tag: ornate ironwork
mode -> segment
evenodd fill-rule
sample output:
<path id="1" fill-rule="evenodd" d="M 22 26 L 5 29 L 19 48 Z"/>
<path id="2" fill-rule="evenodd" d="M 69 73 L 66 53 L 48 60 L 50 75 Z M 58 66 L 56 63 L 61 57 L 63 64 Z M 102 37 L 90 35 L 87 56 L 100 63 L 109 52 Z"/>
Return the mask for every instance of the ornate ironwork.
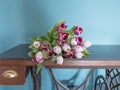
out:
<path id="1" fill-rule="evenodd" d="M 106 78 L 108 82 L 109 86 L 111 89 L 112 90 L 120 90 L 120 69 L 107 69 L 106 72 Z"/>
<path id="2" fill-rule="evenodd" d="M 94 89 L 97 90 L 120 90 L 120 70 L 118 69 L 106 69 L 106 78 L 102 75 L 97 76 L 96 80 L 95 81 Z M 105 88 L 104 89 L 101 87 L 105 86 Z"/>
<path id="3" fill-rule="evenodd" d="M 52 69 L 48 69 L 50 72 L 55 84 L 57 90 L 61 90 L 62 87 L 62 90 L 79 90 L 81 88 L 84 90 L 85 90 L 86 84 L 88 80 L 88 79 L 91 75 L 94 69 L 91 69 L 85 79 L 79 86 L 75 86 L 74 84 L 70 83 L 68 83 L 67 88 L 62 82 L 66 82 L 64 81 L 61 82 L 61 81 L 58 80 L 54 73 Z"/>
<path id="4" fill-rule="evenodd" d="M 106 79 L 103 75 L 99 75 L 99 77 L 98 75 L 95 81 L 94 90 L 110 90 L 109 86 Z"/>

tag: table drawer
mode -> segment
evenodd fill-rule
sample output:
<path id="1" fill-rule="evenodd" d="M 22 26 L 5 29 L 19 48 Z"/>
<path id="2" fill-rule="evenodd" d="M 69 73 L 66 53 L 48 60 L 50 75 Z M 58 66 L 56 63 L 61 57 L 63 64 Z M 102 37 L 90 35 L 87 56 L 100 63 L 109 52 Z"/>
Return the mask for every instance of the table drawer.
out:
<path id="1" fill-rule="evenodd" d="M 19 85 L 24 84 L 25 80 L 26 68 L 22 66 L 0 66 L 0 84 L 3 85 Z"/>

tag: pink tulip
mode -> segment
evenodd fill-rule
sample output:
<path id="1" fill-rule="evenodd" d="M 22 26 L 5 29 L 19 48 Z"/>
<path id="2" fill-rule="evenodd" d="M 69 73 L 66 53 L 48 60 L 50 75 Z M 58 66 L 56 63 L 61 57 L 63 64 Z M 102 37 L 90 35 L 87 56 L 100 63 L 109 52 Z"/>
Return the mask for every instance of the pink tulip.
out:
<path id="1" fill-rule="evenodd" d="M 40 50 L 39 52 L 37 52 L 35 56 L 37 60 L 38 59 L 42 59 L 43 58 L 43 54 Z"/>
<path id="2" fill-rule="evenodd" d="M 36 53 L 35 57 L 32 58 L 32 61 L 36 62 L 38 65 L 38 63 L 42 63 L 44 61 L 42 52 L 40 51 Z"/>
<path id="3" fill-rule="evenodd" d="M 74 33 L 77 35 L 81 34 L 83 31 L 84 30 L 80 27 L 76 26 L 74 28 Z"/>
<path id="4" fill-rule="evenodd" d="M 77 45 L 81 45 L 82 43 L 82 37 L 76 37 Z"/>
<path id="5" fill-rule="evenodd" d="M 47 52 L 49 52 L 50 48 L 50 44 L 46 41 L 43 41 L 40 46 L 41 49 Z"/>
<path id="6" fill-rule="evenodd" d="M 50 51 L 46 53 L 46 57 L 49 58 L 54 56 L 56 54 L 52 51 Z"/>
<path id="7" fill-rule="evenodd" d="M 64 45 L 66 41 L 64 40 L 57 40 L 58 45 L 63 46 Z"/>
<path id="8" fill-rule="evenodd" d="M 64 32 L 60 32 L 59 34 L 58 32 L 58 40 L 65 40 L 65 42 L 68 38 L 69 34 Z"/>
<path id="9" fill-rule="evenodd" d="M 33 56 L 32 61 L 38 64 L 43 62 L 45 60 L 43 59 L 37 59 L 35 56 L 34 58 Z"/>
<path id="10" fill-rule="evenodd" d="M 68 52 L 66 52 L 65 51 L 64 56 L 68 58 L 73 58 L 75 53 L 75 51 L 76 50 L 72 49 Z"/>
<path id="11" fill-rule="evenodd" d="M 57 26 L 57 31 L 60 32 L 64 32 L 67 27 L 67 25 L 66 25 L 63 23 Z"/>

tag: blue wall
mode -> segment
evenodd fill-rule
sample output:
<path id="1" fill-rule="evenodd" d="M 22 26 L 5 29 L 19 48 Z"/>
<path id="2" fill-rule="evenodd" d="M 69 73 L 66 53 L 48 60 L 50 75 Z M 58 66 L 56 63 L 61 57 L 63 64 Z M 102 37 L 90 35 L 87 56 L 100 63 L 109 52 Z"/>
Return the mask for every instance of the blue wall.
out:
<path id="1" fill-rule="evenodd" d="M 74 25 L 78 25 L 83 27 L 84 28 L 84 32 L 82 35 L 84 38 L 89 40 L 94 44 L 116 44 L 120 44 L 120 4 L 120 0 L 51 0 L 4 0 L 0 0 L 0 53 L 3 52 L 8 49 L 22 43 L 30 43 L 28 39 L 29 37 L 42 35 L 53 26 L 55 22 L 61 19 L 65 19 L 67 24 L 68 24 L 68 28 L 72 27 Z M 44 81 L 48 82 L 47 85 L 51 87 L 48 80 L 50 79 L 46 70 L 45 68 L 43 71 L 42 71 L 44 75 L 42 79 L 46 79 Z M 21 90 L 33 90 L 31 89 L 30 88 L 32 83 L 28 83 L 19 88 Z M 9 90 L 9 88 L 13 88 L 10 90 L 16 90 L 16 87 L 9 87 L 0 86 L 0 90 Z M 47 87 L 44 87 L 43 90 L 48 90 Z M 30 80 L 30 76 L 26 79 Z M 44 86 L 45 82 L 43 82 Z"/>

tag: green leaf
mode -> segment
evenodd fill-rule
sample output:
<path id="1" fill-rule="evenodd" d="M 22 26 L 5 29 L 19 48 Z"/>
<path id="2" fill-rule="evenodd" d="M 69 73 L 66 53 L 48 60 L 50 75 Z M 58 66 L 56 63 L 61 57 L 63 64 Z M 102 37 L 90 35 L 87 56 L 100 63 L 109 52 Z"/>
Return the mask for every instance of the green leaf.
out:
<path id="1" fill-rule="evenodd" d="M 52 41 L 59 39 L 58 38 L 58 36 L 53 35 L 52 37 Z"/>
<path id="2" fill-rule="evenodd" d="M 91 53 L 86 49 L 83 51 L 83 54 L 88 55 Z"/>
<path id="3" fill-rule="evenodd" d="M 65 20 L 60 20 L 56 22 L 55 26 L 59 26 L 57 25 L 67 22 Z"/>
<path id="4" fill-rule="evenodd" d="M 37 65 L 37 70 L 36 73 L 37 71 L 37 75 L 40 71 L 42 67 L 42 63 L 41 63 Z"/>
<path id="5" fill-rule="evenodd" d="M 67 44 L 70 44 L 71 43 L 71 39 L 68 39 L 67 42 Z"/>
<path id="6" fill-rule="evenodd" d="M 44 36 L 42 36 L 40 37 L 42 41 L 48 41 L 46 37 Z"/>
<path id="7" fill-rule="evenodd" d="M 55 30 L 52 34 L 53 37 L 53 35 L 57 36 L 58 34 L 57 30 L 56 32 Z"/>
<path id="8" fill-rule="evenodd" d="M 31 37 L 30 40 L 34 42 L 35 41 L 39 41 L 39 38 L 33 37 Z"/>
<path id="9" fill-rule="evenodd" d="M 73 34 L 74 34 L 74 26 L 69 30 L 67 31 L 70 35 Z"/>
<path id="10" fill-rule="evenodd" d="M 51 43 L 52 46 L 56 46 L 57 44 L 56 40 L 53 40 Z"/>
<path id="11" fill-rule="evenodd" d="M 33 52 L 35 52 L 35 53 L 39 51 L 39 48 L 32 48 Z"/>
<path id="12" fill-rule="evenodd" d="M 33 51 L 30 51 L 28 54 L 28 56 L 32 57 L 36 55 L 35 54 Z"/>
<path id="13" fill-rule="evenodd" d="M 54 57 L 52 57 L 51 56 L 50 61 L 55 61 L 56 59 L 55 55 Z"/>
<path id="14" fill-rule="evenodd" d="M 51 42 L 49 41 L 51 41 L 51 37 L 49 31 L 48 33 L 47 31 L 46 36 L 47 41 Z"/>
<path id="15" fill-rule="evenodd" d="M 31 49 L 35 47 L 33 45 L 29 45 L 29 46 L 27 47 Z"/>
<path id="16" fill-rule="evenodd" d="M 43 49 L 42 54 L 43 52 L 43 58 L 46 59 L 47 57 L 46 58 L 47 55 L 45 51 Z"/>
<path id="17" fill-rule="evenodd" d="M 70 44 L 71 43 L 71 39 L 75 38 L 75 36 L 76 35 L 72 34 L 68 36 L 70 37 L 67 39 L 67 44 Z"/>

